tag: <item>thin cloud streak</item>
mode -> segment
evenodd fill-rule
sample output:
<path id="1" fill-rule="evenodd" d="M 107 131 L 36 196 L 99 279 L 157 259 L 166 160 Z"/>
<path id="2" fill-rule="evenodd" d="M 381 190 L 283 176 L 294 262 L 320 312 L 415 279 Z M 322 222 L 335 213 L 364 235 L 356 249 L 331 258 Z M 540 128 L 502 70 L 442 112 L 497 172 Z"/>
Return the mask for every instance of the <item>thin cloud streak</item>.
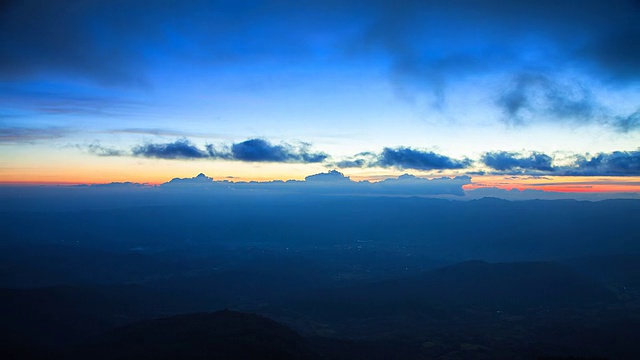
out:
<path id="1" fill-rule="evenodd" d="M 43 128 L 13 127 L 6 128 L 0 128 L 0 143 L 31 143 L 42 140 L 50 140 L 62 138 L 74 132 L 73 130 L 66 128 L 59 128 L 55 127 Z"/>

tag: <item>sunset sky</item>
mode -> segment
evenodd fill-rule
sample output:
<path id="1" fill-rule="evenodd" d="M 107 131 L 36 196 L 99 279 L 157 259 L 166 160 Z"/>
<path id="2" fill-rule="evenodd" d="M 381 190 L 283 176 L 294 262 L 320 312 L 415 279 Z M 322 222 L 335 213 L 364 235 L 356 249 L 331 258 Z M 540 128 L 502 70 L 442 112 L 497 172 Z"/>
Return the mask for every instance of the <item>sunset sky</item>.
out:
<path id="1" fill-rule="evenodd" d="M 473 180 L 464 188 L 493 187 L 575 192 L 640 192 L 640 3 L 636 1 L 515 1 L 499 0 L 475 1 L 212 1 L 26 0 L 2 2 L 0 6 L 0 183 L 57 184 L 102 183 L 130 181 L 155 184 L 203 173 L 215 179 L 237 181 L 302 179 L 308 175 L 336 169 L 355 180 L 380 180 L 408 173 L 427 178 L 467 175 Z"/>

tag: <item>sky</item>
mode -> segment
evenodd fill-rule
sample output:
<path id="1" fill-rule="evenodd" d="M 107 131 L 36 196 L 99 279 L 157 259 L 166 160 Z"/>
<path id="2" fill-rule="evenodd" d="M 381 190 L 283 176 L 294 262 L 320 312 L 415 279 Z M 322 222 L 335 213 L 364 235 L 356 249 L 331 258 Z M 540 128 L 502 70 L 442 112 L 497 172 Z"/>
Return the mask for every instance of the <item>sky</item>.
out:
<path id="1" fill-rule="evenodd" d="M 640 192 L 640 2 L 636 0 L 588 1 L 508 1 L 504 0 L 400 1 L 230 1 L 12 0 L 0 2 L 0 184 L 94 184 L 126 181 L 157 184 L 202 173 L 216 180 L 242 181 L 303 180 L 307 175 L 337 170 L 354 181 L 378 181 L 407 173 L 423 178 L 469 176 L 465 189 L 492 187 L 567 192 Z"/>

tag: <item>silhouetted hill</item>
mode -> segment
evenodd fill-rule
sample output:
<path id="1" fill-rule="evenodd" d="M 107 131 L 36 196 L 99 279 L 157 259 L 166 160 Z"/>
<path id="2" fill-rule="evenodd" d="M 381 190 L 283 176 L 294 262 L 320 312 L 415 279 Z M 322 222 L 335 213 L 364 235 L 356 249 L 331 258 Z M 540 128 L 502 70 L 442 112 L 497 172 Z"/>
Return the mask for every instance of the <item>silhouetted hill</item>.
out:
<path id="1" fill-rule="evenodd" d="M 94 339 L 85 345 L 67 354 L 74 358 L 91 359 L 246 359 L 315 359 L 319 358 L 309 349 L 304 338 L 285 326 L 264 317 L 225 310 L 220 312 L 190 314 L 161 319 L 144 321 L 113 330 Z"/>
<path id="2" fill-rule="evenodd" d="M 62 345 L 78 341 L 100 333 L 109 329 L 138 320 L 159 317 L 168 310 L 164 306 L 171 303 L 171 299 L 165 294 L 134 285 L 123 285 L 121 286 L 88 287 L 72 286 L 60 286 L 30 289 L 0 289 L 0 335 L 5 343 L 23 344 L 29 346 L 45 346 Z"/>

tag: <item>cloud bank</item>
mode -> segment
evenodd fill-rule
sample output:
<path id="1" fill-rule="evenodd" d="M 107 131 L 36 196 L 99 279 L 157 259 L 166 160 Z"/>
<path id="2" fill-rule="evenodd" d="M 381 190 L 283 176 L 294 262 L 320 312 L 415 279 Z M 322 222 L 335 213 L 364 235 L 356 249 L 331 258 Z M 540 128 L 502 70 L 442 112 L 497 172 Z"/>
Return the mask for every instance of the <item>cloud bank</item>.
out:
<path id="1" fill-rule="evenodd" d="M 173 142 L 163 143 L 147 143 L 133 147 L 130 154 L 139 157 L 173 160 L 194 160 L 201 159 L 254 162 L 318 164 L 340 168 L 388 168 L 400 170 L 441 171 L 449 170 L 464 171 L 470 175 L 481 175 L 486 173 L 481 167 L 487 167 L 491 174 L 581 176 L 640 176 L 640 151 L 617 151 L 592 155 L 574 155 L 572 160 L 561 165 L 555 164 L 553 156 L 540 152 L 520 152 L 498 151 L 485 152 L 476 162 L 468 158 L 456 159 L 430 151 L 404 147 L 391 148 L 386 146 L 381 152 L 363 152 L 341 161 L 332 162 L 330 155 L 323 152 L 310 150 L 310 144 L 304 143 L 293 145 L 286 143 L 274 144 L 264 139 L 256 138 L 226 145 L 217 146 L 209 144 L 203 149 L 186 139 L 179 139 Z M 96 143 L 88 145 L 80 146 L 96 156 L 126 156 L 126 152 Z M 335 171 L 320 175 L 320 179 L 341 180 L 342 173 Z"/>

